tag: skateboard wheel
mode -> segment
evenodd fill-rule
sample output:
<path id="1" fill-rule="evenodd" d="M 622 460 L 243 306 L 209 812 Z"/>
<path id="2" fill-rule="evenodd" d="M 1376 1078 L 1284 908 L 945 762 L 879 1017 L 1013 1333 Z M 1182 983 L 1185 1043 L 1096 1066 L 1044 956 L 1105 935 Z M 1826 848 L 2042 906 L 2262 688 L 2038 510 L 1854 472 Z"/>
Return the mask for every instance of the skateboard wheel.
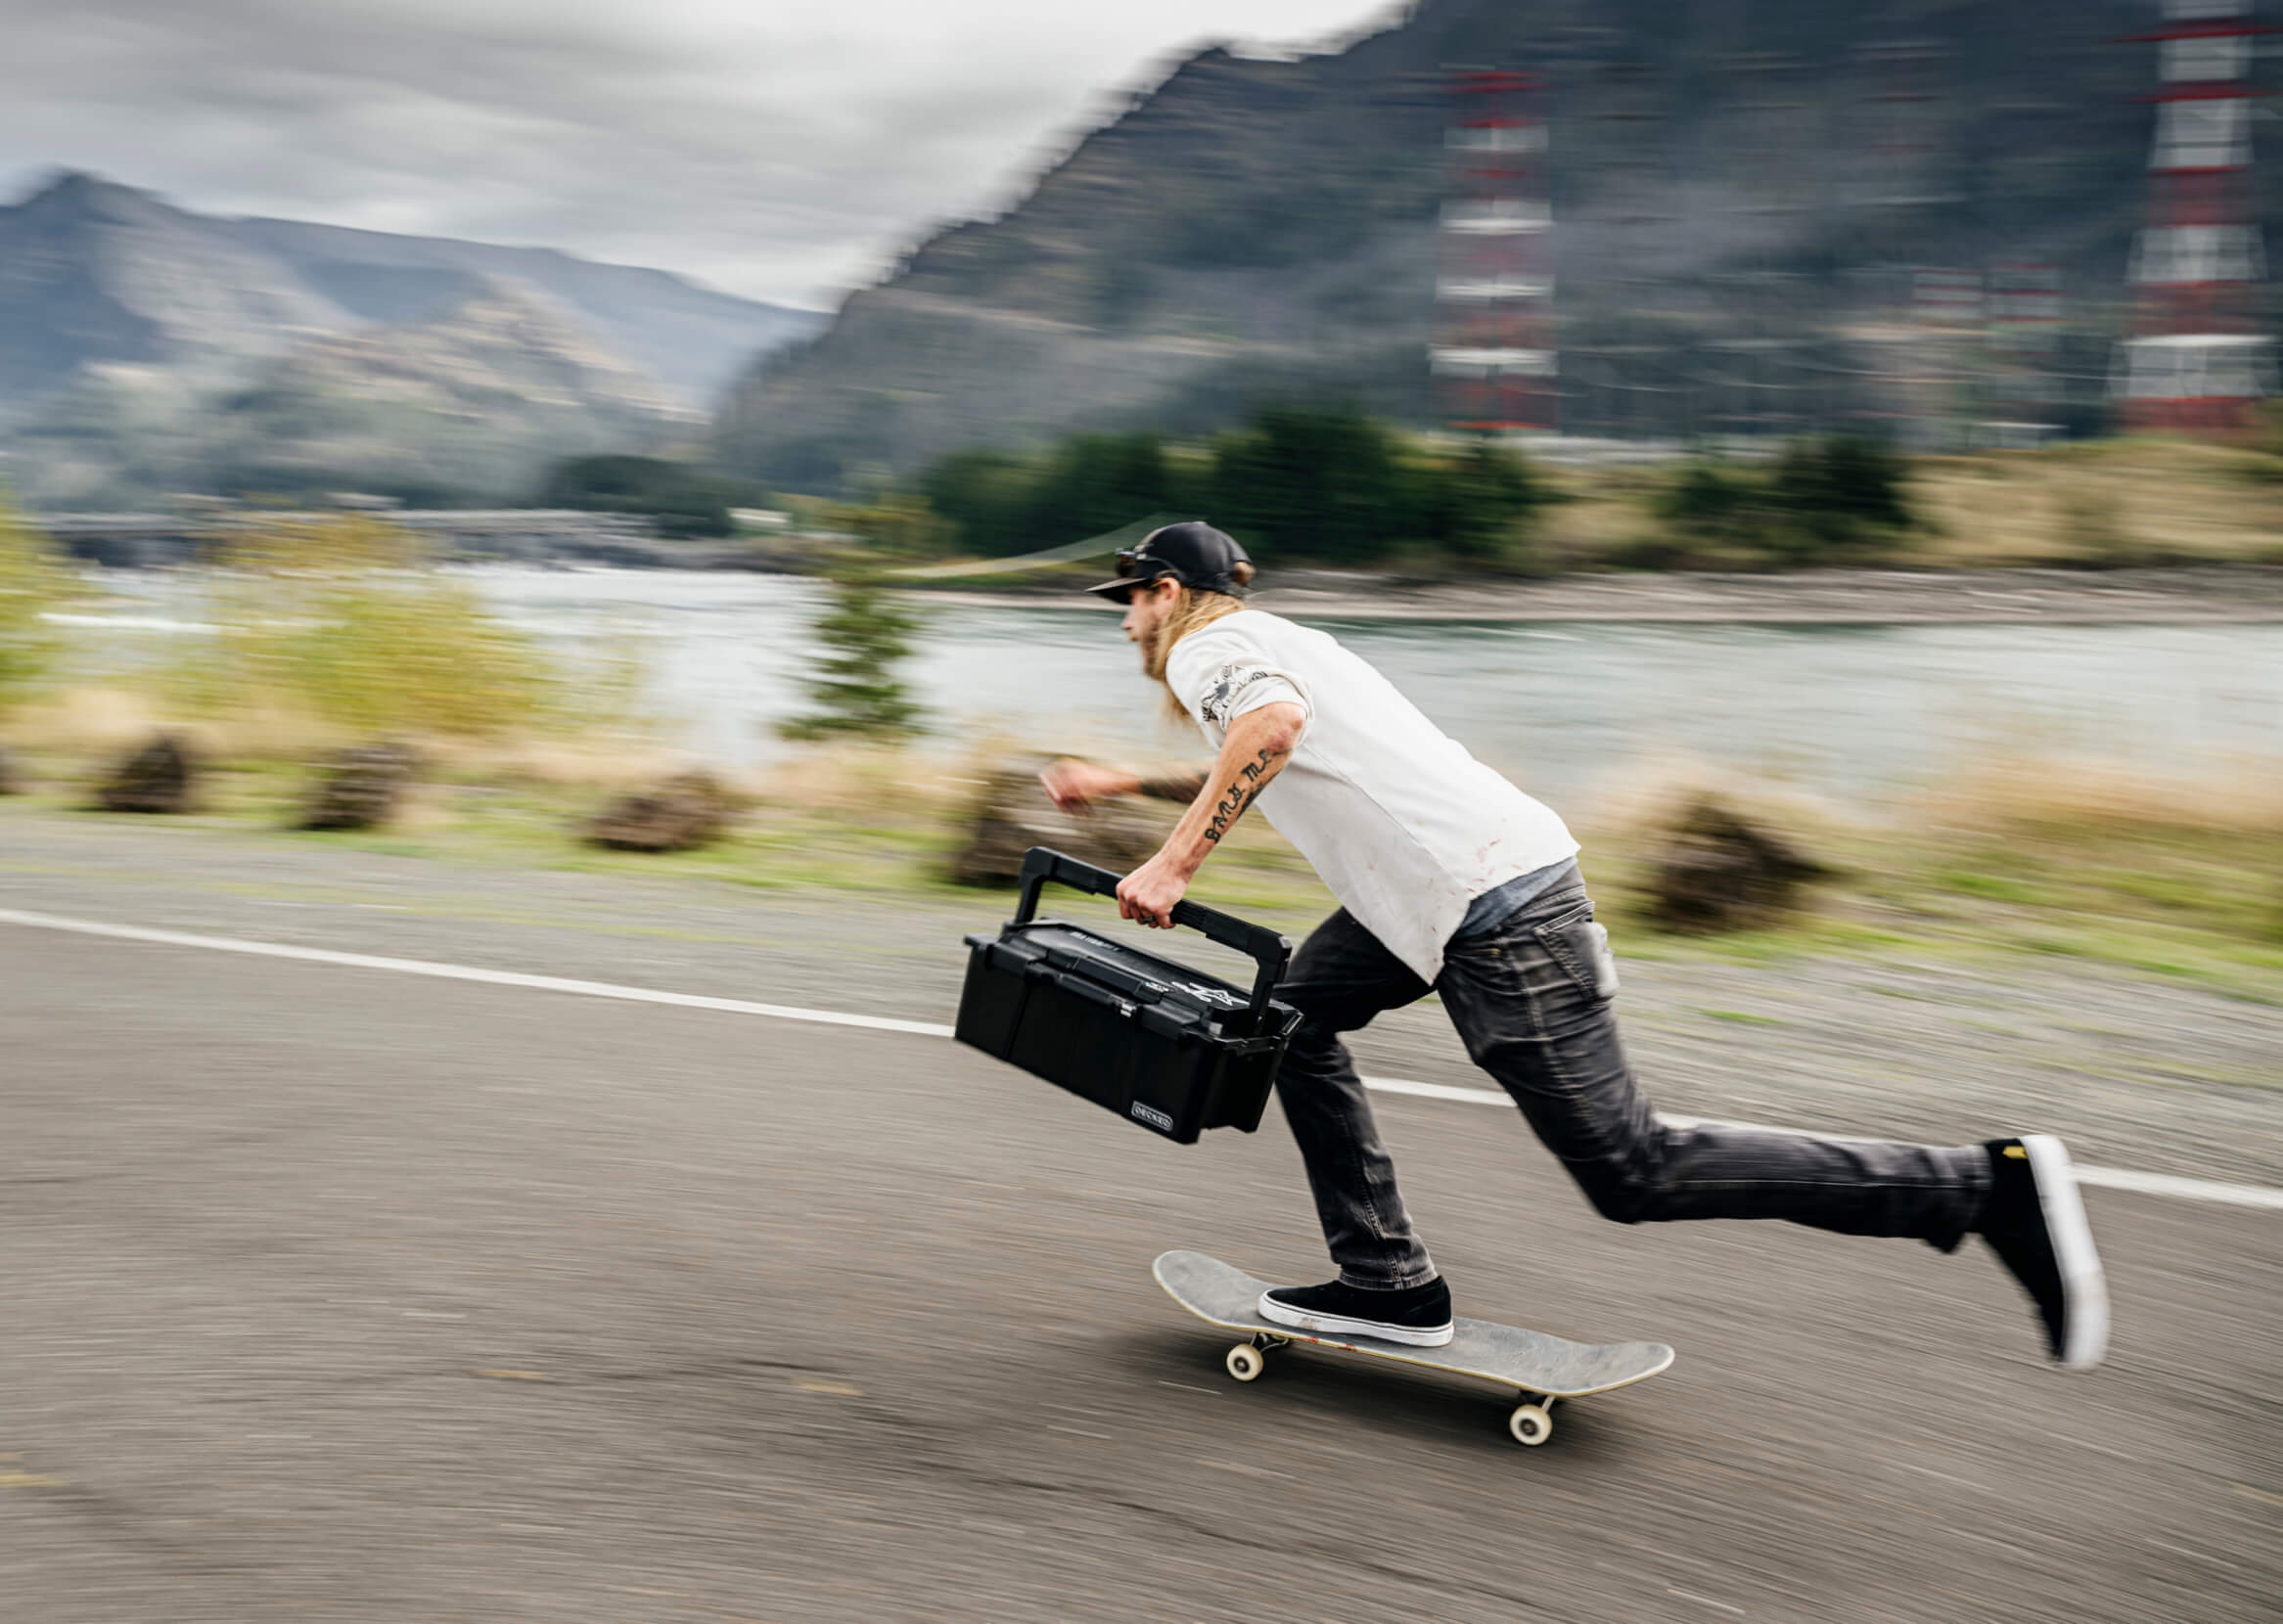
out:
<path id="1" fill-rule="evenodd" d="M 1518 1406 L 1509 1416 L 1509 1430 L 1518 1442 L 1530 1446 L 1542 1445 L 1550 1438 L 1553 1427 L 1552 1419 L 1547 1409 L 1534 1403 Z"/>
<path id="2" fill-rule="evenodd" d="M 1265 1358 L 1261 1351 L 1250 1343 L 1239 1343 L 1230 1348 L 1225 1358 L 1225 1366 L 1234 1379 L 1247 1382 L 1256 1379 L 1265 1370 Z"/>

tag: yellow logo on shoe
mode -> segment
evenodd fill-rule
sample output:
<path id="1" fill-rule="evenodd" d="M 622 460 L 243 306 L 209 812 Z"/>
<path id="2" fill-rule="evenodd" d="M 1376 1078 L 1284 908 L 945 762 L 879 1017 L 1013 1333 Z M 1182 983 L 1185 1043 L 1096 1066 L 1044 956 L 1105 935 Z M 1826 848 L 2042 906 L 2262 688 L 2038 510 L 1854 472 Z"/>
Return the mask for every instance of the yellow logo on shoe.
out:
<path id="1" fill-rule="evenodd" d="M 2025 1147 L 2018 1145 L 2012 1145 L 2005 1148 L 2003 1153 L 2006 1157 L 2014 1159 L 2027 1159 L 2027 1151 Z"/>

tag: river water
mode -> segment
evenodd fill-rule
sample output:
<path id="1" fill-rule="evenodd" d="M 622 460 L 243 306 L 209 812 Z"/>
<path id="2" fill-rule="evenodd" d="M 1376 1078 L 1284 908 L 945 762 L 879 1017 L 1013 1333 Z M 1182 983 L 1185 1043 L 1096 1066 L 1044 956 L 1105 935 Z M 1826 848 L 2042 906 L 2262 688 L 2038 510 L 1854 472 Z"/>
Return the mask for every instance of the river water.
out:
<path id="1" fill-rule="evenodd" d="M 1990 625 L 1801 626 L 1372 621 L 1317 620 L 1380 666 L 1433 718 L 1529 789 L 1563 800 L 1653 759 L 1679 755 L 1841 798 L 1877 798 L 1990 754 L 2085 755 L 2162 770 L 2190 768 L 2226 755 L 2283 764 L 2283 625 Z M 655 571 L 483 569 L 475 576 L 506 615 L 570 652 L 634 641 L 651 674 L 651 704 L 685 744 L 710 758 L 750 765 L 782 750 L 771 724 L 799 708 L 816 649 L 808 630 L 822 590 L 806 580 L 753 574 Z M 1193 731 L 1167 723 L 1110 613 L 932 606 L 922 601 L 925 631 L 905 673 L 946 749 L 987 739 L 1023 740 L 1048 748 L 1184 757 L 1198 753 Z"/>

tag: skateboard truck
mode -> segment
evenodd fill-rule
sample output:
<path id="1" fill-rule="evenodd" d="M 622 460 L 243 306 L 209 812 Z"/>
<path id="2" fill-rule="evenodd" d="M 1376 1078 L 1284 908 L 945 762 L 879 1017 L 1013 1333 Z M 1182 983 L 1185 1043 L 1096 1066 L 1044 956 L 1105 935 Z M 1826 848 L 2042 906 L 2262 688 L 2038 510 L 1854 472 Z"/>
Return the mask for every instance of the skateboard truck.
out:
<path id="1" fill-rule="evenodd" d="M 1517 1393 L 1522 1402 L 1508 1416 L 1508 1430 L 1519 1443 L 1535 1447 L 1549 1441 L 1553 1431 L 1552 1413 L 1558 1397 L 1524 1388 Z M 1224 1365 L 1232 1378 L 1244 1382 L 1255 1381 L 1265 1373 L 1269 1353 L 1291 1346 L 1294 1339 L 1258 1331 L 1246 1340 L 1232 1345 L 1224 1356 Z"/>
<path id="2" fill-rule="evenodd" d="M 1224 1363 L 1230 1375 L 1239 1381 L 1253 1381 L 1265 1372 L 1268 1352 L 1290 1346 L 1291 1339 L 1259 1331 L 1246 1341 L 1234 1345 L 1227 1352 Z"/>

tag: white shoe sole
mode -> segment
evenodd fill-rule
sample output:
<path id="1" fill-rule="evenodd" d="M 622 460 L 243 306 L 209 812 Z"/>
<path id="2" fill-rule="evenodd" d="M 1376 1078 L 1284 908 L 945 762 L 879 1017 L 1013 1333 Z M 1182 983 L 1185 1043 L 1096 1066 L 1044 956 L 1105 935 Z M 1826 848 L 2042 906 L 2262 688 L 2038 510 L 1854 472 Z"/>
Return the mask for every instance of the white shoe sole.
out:
<path id="1" fill-rule="evenodd" d="M 1273 1323 L 1320 1335 L 1358 1335 L 1410 1346 L 1437 1347 L 1449 1344 L 1455 1335 L 1455 1323 L 1436 1328 L 1414 1328 L 1337 1316 L 1309 1314 L 1275 1301 L 1264 1292 L 1256 1305 L 1261 1316 Z"/>
<path id="2" fill-rule="evenodd" d="M 2027 1153 L 2046 1229 L 2055 1252 L 2064 1297 L 2064 1342 L 2058 1361 L 2064 1368 L 2086 1369 L 2098 1364 L 2106 1351 L 2110 1317 L 2104 1271 L 2093 1241 L 2071 1160 L 2060 1139 L 2049 1135 L 2026 1135 L 2020 1140 Z"/>

